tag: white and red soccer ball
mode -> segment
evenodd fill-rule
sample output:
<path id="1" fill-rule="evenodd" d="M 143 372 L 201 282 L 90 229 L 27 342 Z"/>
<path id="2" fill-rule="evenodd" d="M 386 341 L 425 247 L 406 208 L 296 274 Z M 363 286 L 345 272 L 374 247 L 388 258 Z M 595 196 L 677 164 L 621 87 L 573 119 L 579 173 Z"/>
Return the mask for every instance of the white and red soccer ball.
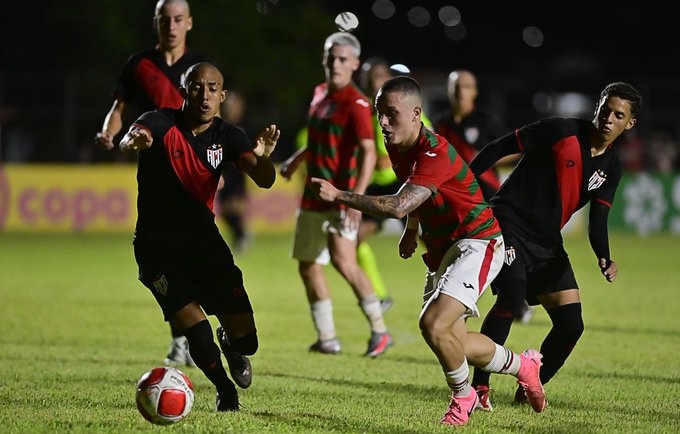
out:
<path id="1" fill-rule="evenodd" d="M 157 367 L 145 373 L 139 380 L 137 384 L 136 399 L 137 408 L 143 417 L 153 424 L 166 425 L 177 423 L 189 414 L 192 408 L 194 400 L 194 391 L 192 383 L 182 371 L 172 367 Z"/>

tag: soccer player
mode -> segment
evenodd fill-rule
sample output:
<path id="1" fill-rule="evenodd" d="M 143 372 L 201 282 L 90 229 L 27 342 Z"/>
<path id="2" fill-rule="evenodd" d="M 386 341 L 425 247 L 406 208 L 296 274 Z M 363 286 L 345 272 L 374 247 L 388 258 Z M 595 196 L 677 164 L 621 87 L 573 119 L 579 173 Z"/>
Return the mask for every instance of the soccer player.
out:
<path id="1" fill-rule="evenodd" d="M 451 402 L 441 422 L 448 425 L 465 425 L 478 403 L 477 393 L 470 385 L 468 363 L 490 372 L 506 373 L 517 377 L 520 387 L 525 390 L 534 410 L 540 413 L 545 407 L 545 396 L 539 378 L 541 355 L 533 349 L 520 354 L 513 353 L 480 333 L 466 331 L 466 317 L 479 315 L 476 301 L 503 265 L 503 236 L 491 210 L 484 200 L 475 177 L 453 147 L 442 137 L 424 127 L 421 120 L 422 104 L 420 85 L 413 79 L 404 75 L 387 80 L 377 95 L 376 107 L 389 154 L 397 176 L 404 186 L 394 195 L 371 196 L 340 190 L 324 179 L 312 178 L 314 191 L 322 200 L 347 206 L 380 216 L 399 218 L 409 216 L 399 244 L 400 257 L 407 259 L 416 251 L 420 226 L 427 252 L 422 256 L 427 268 L 423 307 L 419 319 L 420 330 L 425 340 L 438 359 L 452 393 Z"/>
<path id="2" fill-rule="evenodd" d="M 131 56 L 123 67 L 113 92 L 113 104 L 106 116 L 101 131 L 96 134 L 95 142 L 109 150 L 114 148 L 113 140 L 122 129 L 124 116 L 131 106 L 137 109 L 139 114 L 163 107 L 178 108 L 182 105 L 183 99 L 179 90 L 182 74 L 192 65 L 201 61 L 206 61 L 205 57 L 188 48 L 186 44 L 187 33 L 193 28 L 193 20 L 187 0 L 160 0 L 156 3 L 153 25 L 158 37 L 158 46 L 142 51 Z M 188 349 L 186 338 L 170 324 L 172 340 L 163 364 L 173 366 L 195 366 Z"/>
<path id="3" fill-rule="evenodd" d="M 579 289 L 562 240 L 561 229 L 576 211 L 589 204 L 589 239 L 600 270 L 608 282 L 613 282 L 618 273 L 617 264 L 611 260 L 607 227 L 608 215 L 621 175 L 621 164 L 613 143 L 623 132 L 635 126 L 642 99 L 638 91 L 627 83 L 615 82 L 606 86 L 600 95 L 593 120 L 552 117 L 529 124 L 487 144 L 469 165 L 475 174 L 483 173 L 503 156 L 519 152 L 524 154 L 513 172 L 491 200 L 491 206 L 503 230 L 505 241 L 505 264 L 492 284 L 497 300 L 485 319 L 480 331 L 500 344 L 504 344 L 512 324 L 512 318 L 502 313 L 515 311 L 526 299 L 531 305 L 542 304 L 552 321 L 552 327 L 542 344 L 543 364 L 540 373 L 542 383 L 547 383 L 565 362 L 584 330 Z M 488 398 L 489 374 L 475 369 L 473 384 Z M 515 395 L 516 402 L 526 402 L 524 390 L 518 389 Z"/>
<path id="4" fill-rule="evenodd" d="M 435 121 L 434 130 L 448 140 L 467 164 L 489 142 L 508 133 L 508 129 L 498 117 L 489 112 L 478 107 L 477 100 L 479 93 L 476 76 L 470 71 L 463 69 L 451 71 L 447 80 L 447 93 L 451 107 L 439 119 Z M 487 202 L 501 185 L 501 179 L 497 168 L 498 164 L 507 164 L 516 162 L 515 156 L 508 156 L 477 177 L 484 197 Z M 523 323 L 528 323 L 533 315 L 533 309 L 525 302 L 520 306 L 518 311 L 505 313 Z"/>
<path id="5" fill-rule="evenodd" d="M 336 355 L 341 349 L 334 322 L 332 302 L 323 267 L 330 262 L 351 286 L 370 325 L 371 333 L 365 355 L 373 358 L 384 353 L 393 342 L 384 321 L 380 301 L 366 275 L 358 265 L 356 257 L 357 234 L 361 218 L 359 211 L 319 200 L 313 193 L 310 177 L 321 177 L 331 180 L 344 188 L 363 193 L 368 185 L 375 163 L 375 145 L 371 119 L 370 103 L 352 81 L 352 75 L 359 68 L 361 47 L 356 37 L 346 32 L 336 32 L 327 37 L 324 44 L 323 64 L 326 81 L 316 86 L 309 111 L 307 146 L 300 149 L 280 166 L 281 175 L 289 179 L 302 162 L 306 161 L 307 177 L 298 213 L 292 252 L 292 256 L 299 262 L 298 270 L 304 284 L 318 338 L 310 347 L 310 351 Z"/>
<path id="6" fill-rule="evenodd" d="M 380 299 L 383 312 L 387 311 L 393 304 L 393 300 L 378 268 L 377 261 L 373 252 L 366 240 L 381 231 L 385 218 L 363 213 L 358 233 L 357 258 L 358 262 L 370 280 L 376 293 Z M 401 185 L 392 168 L 377 117 L 373 110 L 372 115 L 372 123 L 375 137 L 376 155 L 376 164 L 371 181 L 365 192 L 368 195 L 384 195 L 396 193 Z M 377 57 L 373 57 L 366 60 L 361 67 L 360 84 L 373 103 L 378 91 L 384 82 L 393 76 L 394 72 L 385 60 Z M 430 122 L 423 113 L 421 117 L 426 127 L 432 127 Z"/>
<path id="7" fill-rule="evenodd" d="M 237 411 L 239 407 L 238 392 L 223 368 L 220 352 L 212 337 L 212 330 L 205 314 L 216 315 L 221 325 L 218 331 L 218 337 L 234 380 L 240 387 L 248 387 L 252 379 L 251 365 L 246 356 L 256 353 L 258 343 L 252 307 L 244 286 L 242 274 L 216 224 L 213 209 L 214 198 L 222 171 L 228 162 L 233 162 L 262 188 L 269 188 L 275 182 L 276 170 L 269 156 L 274 149 L 281 132 L 273 124 L 258 134 L 253 147 L 242 130 L 219 119 L 216 115 L 226 95 L 221 72 L 211 64 L 202 62 L 187 69 L 181 93 L 185 101 L 180 109 L 164 108 L 143 114 L 131 127 L 120 143 L 121 151 L 138 151 L 138 215 L 133 244 L 141 282 L 150 289 L 162 310 L 165 319 L 187 338 L 191 355 L 196 364 L 217 388 L 217 411 Z M 232 369 L 233 362 L 240 362 L 237 369 Z"/>

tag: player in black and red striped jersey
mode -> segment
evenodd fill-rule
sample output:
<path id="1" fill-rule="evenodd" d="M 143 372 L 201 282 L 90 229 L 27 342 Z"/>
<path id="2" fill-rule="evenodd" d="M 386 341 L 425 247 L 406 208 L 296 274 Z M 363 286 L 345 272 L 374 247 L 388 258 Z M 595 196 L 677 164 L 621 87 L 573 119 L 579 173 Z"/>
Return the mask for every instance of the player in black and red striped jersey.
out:
<path id="1" fill-rule="evenodd" d="M 205 314 L 216 315 L 221 325 L 218 329 L 218 337 L 234 380 L 241 388 L 249 387 L 252 376 L 250 363 L 246 356 L 254 354 L 258 346 L 258 342 L 252 308 L 244 286 L 242 274 L 216 224 L 213 204 L 220 177 L 228 164 L 233 163 L 263 188 L 270 188 L 275 181 L 276 170 L 269 157 L 281 134 L 274 124 L 266 128 L 257 136 L 254 147 L 240 128 L 225 122 L 215 116 L 226 96 L 221 72 L 210 63 L 200 63 L 187 69 L 184 86 L 181 90 L 185 102 L 180 109 L 164 108 L 143 114 L 132 126 L 119 145 L 122 151 L 138 151 L 138 181 L 137 220 L 133 244 L 141 282 L 151 290 L 163 312 L 165 320 L 186 336 L 191 354 L 196 364 L 218 389 L 217 410 L 239 410 L 238 395 L 222 364 L 219 350 L 212 337 L 212 330 Z"/>
<path id="2" fill-rule="evenodd" d="M 617 264 L 611 260 L 607 228 L 608 216 L 621 175 L 622 168 L 614 143 L 623 132 L 635 127 L 642 100 L 638 91 L 627 83 L 615 82 L 606 86 L 600 94 L 593 120 L 552 117 L 526 125 L 488 144 L 469 165 L 478 176 L 503 157 L 520 151 L 523 155 L 513 172 L 490 201 L 502 229 L 506 244 L 505 264 L 491 286 L 498 299 L 484 320 L 481 331 L 500 344 L 505 342 L 512 324 L 512 317 L 506 313 L 517 311 L 525 299 L 532 305 L 541 304 L 551 318 L 552 328 L 543 342 L 540 350 L 544 357 L 540 375 L 544 385 L 551 379 L 565 362 L 584 330 L 579 291 L 573 270 L 563 245 L 561 230 L 573 214 L 584 206 L 589 204 L 588 235 L 600 270 L 608 282 L 612 282 L 618 274 Z M 476 369 L 472 383 L 488 403 L 489 374 Z M 520 403 L 525 400 L 524 392 L 518 389 L 514 399 Z"/>
<path id="3" fill-rule="evenodd" d="M 124 116 L 131 106 L 136 108 L 140 114 L 159 108 L 178 108 L 184 103 L 179 91 L 182 75 L 191 65 L 207 60 L 205 57 L 188 48 L 186 44 L 187 33 L 193 28 L 193 20 L 187 0 L 159 0 L 156 5 L 152 25 L 158 34 L 158 46 L 132 55 L 124 66 L 113 91 L 113 104 L 106 116 L 101 131 L 96 134 L 95 141 L 105 148 L 111 150 L 114 146 L 113 140 L 123 127 Z M 175 366 L 180 365 L 195 366 L 188 350 L 186 339 L 175 329 L 171 326 L 171 342 L 163 364 Z"/>

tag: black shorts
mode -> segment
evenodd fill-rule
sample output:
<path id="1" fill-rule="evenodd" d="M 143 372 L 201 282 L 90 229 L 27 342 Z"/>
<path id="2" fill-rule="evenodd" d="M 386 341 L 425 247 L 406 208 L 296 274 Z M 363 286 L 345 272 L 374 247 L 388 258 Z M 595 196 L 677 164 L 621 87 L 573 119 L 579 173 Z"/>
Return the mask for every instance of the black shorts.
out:
<path id="1" fill-rule="evenodd" d="M 531 305 L 538 305 L 537 294 L 551 293 L 569 289 L 579 289 L 567 254 L 562 244 L 556 245 L 545 245 L 510 232 L 503 232 L 506 252 L 505 262 L 501 270 L 491 285 L 493 294 L 499 294 L 505 291 L 526 291 L 526 300 Z"/>
<path id="2" fill-rule="evenodd" d="M 232 254 L 224 240 L 219 234 L 209 239 L 173 247 L 166 244 L 136 239 L 134 245 L 134 253 L 139 269 L 139 280 L 152 292 L 163 312 L 166 322 L 179 310 L 191 302 L 197 302 L 208 315 L 254 313 L 243 282 L 242 272 L 234 262 Z"/>
<path id="3" fill-rule="evenodd" d="M 392 195 L 397 193 L 403 184 L 398 181 L 392 183 L 387 185 L 371 184 L 366 188 L 365 195 L 379 196 L 388 195 Z M 382 226 L 383 222 L 388 218 L 375 216 L 366 213 L 362 213 L 362 220 L 376 222 L 380 228 Z M 405 224 L 406 220 L 406 216 L 402 220 Z"/>

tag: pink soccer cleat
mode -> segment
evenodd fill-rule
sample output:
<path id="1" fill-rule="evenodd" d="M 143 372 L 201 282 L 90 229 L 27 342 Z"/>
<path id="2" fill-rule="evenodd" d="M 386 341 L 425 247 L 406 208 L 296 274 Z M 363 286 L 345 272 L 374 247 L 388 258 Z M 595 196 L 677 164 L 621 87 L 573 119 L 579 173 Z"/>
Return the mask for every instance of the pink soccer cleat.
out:
<path id="1" fill-rule="evenodd" d="M 460 426 L 467 424 L 471 415 L 475 409 L 479 401 L 477 393 L 474 389 L 473 388 L 468 396 L 458 397 L 452 395 L 449 407 L 447 411 L 441 420 L 441 423 L 445 425 Z"/>
<path id="2" fill-rule="evenodd" d="M 541 364 L 542 354 L 532 348 L 523 352 L 520 356 L 521 362 L 521 366 L 517 376 L 518 380 L 517 382 L 523 390 L 529 403 L 535 412 L 541 412 L 545 409 L 546 403 L 544 388 L 540 380 L 539 374 Z"/>

